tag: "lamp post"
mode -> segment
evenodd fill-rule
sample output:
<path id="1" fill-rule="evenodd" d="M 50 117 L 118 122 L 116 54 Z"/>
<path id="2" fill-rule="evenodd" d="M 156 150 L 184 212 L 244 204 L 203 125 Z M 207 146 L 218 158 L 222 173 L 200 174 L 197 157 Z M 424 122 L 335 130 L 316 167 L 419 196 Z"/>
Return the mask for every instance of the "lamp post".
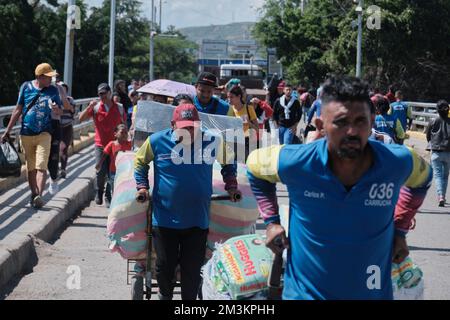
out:
<path id="1" fill-rule="evenodd" d="M 363 0 L 358 0 L 358 5 L 356 9 L 356 11 L 358 15 L 358 28 L 357 49 L 356 70 L 356 77 L 361 77 L 362 63 L 362 22 L 363 4 Z"/>
<path id="2" fill-rule="evenodd" d="M 111 88 L 113 87 L 114 77 L 114 58 L 115 44 L 115 40 L 116 8 L 116 0 L 111 0 L 111 7 L 110 28 L 110 36 L 109 57 L 109 73 L 108 82 Z"/>
<path id="3" fill-rule="evenodd" d="M 154 10 L 154 0 L 152 0 L 151 3 L 151 12 L 150 31 L 150 47 L 149 76 L 149 82 L 153 81 L 154 76 L 154 72 L 153 67 L 154 63 L 153 58 L 154 60 L 154 35 L 157 33 L 153 31 L 153 26 L 155 17 Z"/>
<path id="4" fill-rule="evenodd" d="M 74 23 L 76 25 L 75 19 L 77 19 L 76 15 L 77 13 L 73 9 L 75 4 L 75 0 L 69 0 L 68 4 L 66 30 L 65 56 L 64 65 L 64 81 L 68 86 L 69 90 L 68 94 L 71 95 L 72 93 L 73 66 L 74 37 L 75 29 Z"/>

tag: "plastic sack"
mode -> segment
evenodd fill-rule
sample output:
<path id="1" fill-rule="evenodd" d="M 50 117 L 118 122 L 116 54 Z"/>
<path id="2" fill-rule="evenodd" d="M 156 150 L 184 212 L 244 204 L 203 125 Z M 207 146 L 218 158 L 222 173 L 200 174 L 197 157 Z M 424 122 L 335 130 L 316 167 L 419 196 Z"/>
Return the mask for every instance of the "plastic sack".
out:
<path id="1" fill-rule="evenodd" d="M 392 274 L 391 272 L 393 290 L 394 296 L 394 300 L 423 300 L 424 296 L 424 286 L 423 273 L 421 269 L 415 264 L 413 262 L 408 256 L 402 263 L 398 264 L 393 263 L 392 266 Z"/>
<path id="2" fill-rule="evenodd" d="M 146 255 L 146 251 L 147 237 L 146 233 L 148 204 L 143 204 L 135 201 L 136 185 L 134 177 L 134 160 L 135 156 L 133 152 L 119 152 L 116 159 L 116 166 L 115 189 L 113 195 L 107 223 L 107 235 L 110 241 L 109 249 L 113 252 L 118 252 L 124 259 L 144 259 Z"/>
<path id="3" fill-rule="evenodd" d="M 214 258 L 208 261 L 202 268 L 202 279 L 203 277 L 202 286 L 202 296 L 203 300 L 231 300 L 231 296 L 228 293 L 228 291 L 220 275 L 217 271 L 215 267 L 216 262 Z"/>
<path id="4" fill-rule="evenodd" d="M 13 145 L 8 141 L 4 143 L 1 143 L 0 154 L 0 178 L 13 177 L 21 177 L 21 165 L 22 167 L 21 161 L 17 152 Z"/>
<path id="5" fill-rule="evenodd" d="M 153 133 L 170 128 L 173 112 L 175 108 L 174 106 L 159 103 L 151 101 L 139 101 L 138 103 L 135 128 L 136 132 L 144 132 L 148 134 Z M 208 114 L 204 113 L 199 113 L 199 114 L 203 129 L 214 130 L 223 134 L 225 141 L 234 142 L 234 134 L 228 135 L 227 136 L 226 131 L 239 131 L 243 136 L 243 124 L 242 119 L 234 117 Z M 230 140 L 227 139 L 229 136 Z"/>
<path id="6" fill-rule="evenodd" d="M 226 289 L 232 300 L 237 300 L 247 298 L 254 295 L 259 292 L 267 291 L 267 282 L 273 260 L 273 254 L 265 245 L 264 239 L 258 234 L 235 237 L 230 239 L 222 244 L 218 244 L 217 248 L 212 257 L 213 265 L 221 281 L 214 283 L 215 287 L 220 294 Z M 212 281 L 217 278 L 212 277 Z"/>

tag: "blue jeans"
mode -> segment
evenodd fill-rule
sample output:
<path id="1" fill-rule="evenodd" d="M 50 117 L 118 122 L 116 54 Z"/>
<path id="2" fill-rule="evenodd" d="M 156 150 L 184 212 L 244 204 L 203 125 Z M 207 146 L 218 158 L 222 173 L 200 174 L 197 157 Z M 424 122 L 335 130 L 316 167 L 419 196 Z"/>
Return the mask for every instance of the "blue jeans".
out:
<path id="1" fill-rule="evenodd" d="M 285 144 L 292 144 L 294 140 L 294 136 L 296 136 L 291 132 L 290 128 L 282 127 L 284 126 L 279 126 L 279 140 L 280 144 L 284 145 Z"/>
<path id="2" fill-rule="evenodd" d="M 99 195 L 103 196 L 104 191 L 105 192 L 105 196 L 109 199 L 111 199 L 111 186 L 108 180 L 109 174 L 109 156 L 103 163 L 99 172 L 96 173 L 96 190 Z M 96 163 L 99 163 L 103 155 L 103 147 L 95 146 L 95 155 Z M 106 193 L 105 190 L 105 182 L 106 184 Z"/>
<path id="3" fill-rule="evenodd" d="M 450 152 L 434 152 L 433 150 L 431 157 L 431 162 L 434 174 L 434 179 L 435 179 L 438 196 L 445 198 L 446 193 L 448 184 L 450 168 Z"/>

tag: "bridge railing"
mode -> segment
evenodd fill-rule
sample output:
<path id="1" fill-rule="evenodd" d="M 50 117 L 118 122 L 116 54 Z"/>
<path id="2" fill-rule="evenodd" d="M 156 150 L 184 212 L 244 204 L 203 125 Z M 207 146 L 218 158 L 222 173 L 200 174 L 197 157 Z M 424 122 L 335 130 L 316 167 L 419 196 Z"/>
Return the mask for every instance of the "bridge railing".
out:
<path id="1" fill-rule="evenodd" d="M 413 126 L 412 130 L 417 131 L 424 131 L 427 127 L 431 120 L 438 117 L 437 109 L 435 103 L 410 102 L 406 102 L 412 107 L 413 122 Z"/>
<path id="2" fill-rule="evenodd" d="M 76 111 L 74 123 L 74 139 L 80 139 L 81 136 L 86 136 L 90 132 L 94 131 L 94 124 L 92 120 L 80 123 L 78 119 L 78 114 L 85 109 L 94 98 L 84 98 L 75 100 L 75 111 Z M 3 134 L 8 124 L 15 106 L 8 106 L 4 107 L 0 107 L 0 134 Z M 18 147 L 19 142 L 17 138 L 19 134 L 21 128 L 20 123 L 21 119 L 19 119 L 10 134 L 11 137 L 15 143 L 16 147 Z"/>
<path id="3" fill-rule="evenodd" d="M 414 118 L 412 130 L 419 131 L 424 131 L 430 121 L 438 116 L 436 106 L 434 103 L 410 102 L 406 102 L 412 107 L 412 113 Z M 78 139 L 82 136 L 86 135 L 94 130 L 93 121 L 91 120 L 80 124 L 77 115 L 74 122 L 74 139 Z M 6 107 L 0 107 L 0 133 L 2 135 L 8 123 L 15 106 L 8 106 Z M 86 108 L 91 100 L 95 98 L 84 98 L 75 100 L 76 106 L 76 114 L 77 114 Z M 10 134 L 13 138 L 17 137 L 20 131 L 20 119 Z M 16 142 L 19 139 L 15 139 Z"/>

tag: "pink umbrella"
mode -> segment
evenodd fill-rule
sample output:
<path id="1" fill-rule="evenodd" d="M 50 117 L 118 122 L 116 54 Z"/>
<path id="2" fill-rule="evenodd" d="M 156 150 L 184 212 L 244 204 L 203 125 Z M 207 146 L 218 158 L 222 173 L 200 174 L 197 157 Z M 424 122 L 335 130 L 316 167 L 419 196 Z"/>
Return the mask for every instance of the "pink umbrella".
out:
<path id="1" fill-rule="evenodd" d="M 163 79 L 159 79 L 149 83 L 137 90 L 138 93 L 144 93 L 171 97 L 175 97 L 179 94 L 187 94 L 193 97 L 197 94 L 194 86 L 179 82 Z"/>

